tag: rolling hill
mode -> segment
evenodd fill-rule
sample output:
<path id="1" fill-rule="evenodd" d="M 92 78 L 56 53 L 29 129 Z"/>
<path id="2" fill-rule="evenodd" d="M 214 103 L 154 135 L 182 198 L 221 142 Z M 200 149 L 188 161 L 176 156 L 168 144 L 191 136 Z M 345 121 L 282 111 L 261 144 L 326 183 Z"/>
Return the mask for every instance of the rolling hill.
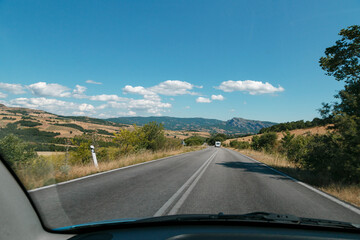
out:
<path id="1" fill-rule="evenodd" d="M 253 120 L 249 120 L 241 118 L 233 118 L 227 121 L 217 120 L 218 119 L 195 118 L 182 118 L 162 116 L 154 116 L 150 117 L 128 117 L 110 118 L 106 120 L 118 123 L 127 124 L 135 124 L 141 126 L 149 122 L 154 121 L 158 122 L 163 124 L 165 129 L 169 130 L 180 131 L 190 131 L 192 130 L 208 132 L 217 132 L 229 134 L 242 134 L 257 133 L 261 129 L 265 127 L 269 127 L 274 125 L 277 123 L 270 122 Z"/>

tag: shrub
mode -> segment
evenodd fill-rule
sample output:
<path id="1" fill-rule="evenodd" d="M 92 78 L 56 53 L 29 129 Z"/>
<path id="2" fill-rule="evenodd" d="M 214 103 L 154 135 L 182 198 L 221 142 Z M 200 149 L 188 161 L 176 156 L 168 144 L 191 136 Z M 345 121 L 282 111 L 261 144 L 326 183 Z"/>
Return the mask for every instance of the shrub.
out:
<path id="1" fill-rule="evenodd" d="M 252 138 L 252 142 L 251 147 L 255 150 L 264 150 L 267 152 L 272 152 L 275 150 L 277 143 L 277 134 L 273 132 L 267 132 L 269 133 L 265 133 L 260 136 L 255 136 Z"/>
<path id="2" fill-rule="evenodd" d="M 14 123 L 19 124 L 22 126 L 31 127 L 39 126 L 43 124 L 31 121 L 21 120 Z"/>
<path id="3" fill-rule="evenodd" d="M 33 148 L 22 140 L 16 136 L 12 134 L 10 134 L 0 140 L 0 154 L 7 163 L 12 167 L 16 167 L 16 164 L 21 163 L 25 163 L 36 157 L 37 155 Z"/>
<path id="4" fill-rule="evenodd" d="M 189 137 L 185 139 L 184 140 L 185 144 L 188 146 L 195 146 L 204 144 L 205 140 L 205 138 L 198 136 L 192 136 L 190 137 Z"/>
<path id="5" fill-rule="evenodd" d="M 248 149 L 250 148 L 250 144 L 249 142 L 239 141 L 231 141 L 230 144 L 231 147 L 238 149 Z"/>

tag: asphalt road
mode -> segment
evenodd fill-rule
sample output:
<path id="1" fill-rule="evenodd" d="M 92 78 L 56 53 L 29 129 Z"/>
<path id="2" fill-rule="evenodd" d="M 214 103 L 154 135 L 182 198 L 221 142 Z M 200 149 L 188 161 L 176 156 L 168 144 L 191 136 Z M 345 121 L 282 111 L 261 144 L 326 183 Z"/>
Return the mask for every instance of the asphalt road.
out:
<path id="1" fill-rule="evenodd" d="M 114 219 L 131 218 L 139 218 L 172 214 L 205 213 L 245 214 L 250 212 L 261 211 L 285 214 L 290 214 L 302 217 L 320 218 L 360 223 L 360 214 L 342 205 L 337 203 L 281 174 L 236 152 L 222 148 L 210 147 L 200 151 L 188 153 L 114 171 L 51 187 L 29 192 L 33 199 L 47 225 L 54 228 L 90 222 Z"/>

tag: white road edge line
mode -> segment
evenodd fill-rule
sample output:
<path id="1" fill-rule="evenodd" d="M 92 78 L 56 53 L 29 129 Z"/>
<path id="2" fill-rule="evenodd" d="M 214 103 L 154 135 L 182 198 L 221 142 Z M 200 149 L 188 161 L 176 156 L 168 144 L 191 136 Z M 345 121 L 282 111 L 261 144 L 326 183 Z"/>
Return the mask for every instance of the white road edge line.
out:
<path id="1" fill-rule="evenodd" d="M 187 186 L 188 187 L 191 183 L 201 171 L 201 170 L 205 168 L 206 166 L 212 159 L 217 153 L 219 151 L 217 151 L 213 153 L 189 179 L 174 193 L 168 200 L 154 215 L 154 217 L 161 216 L 162 216 L 173 203 L 184 190 Z"/>
<path id="2" fill-rule="evenodd" d="M 108 173 L 117 171 L 146 164 L 158 161 L 165 160 L 176 157 L 180 156 L 194 152 L 194 151 L 190 152 L 187 152 L 176 155 L 166 157 L 149 161 L 136 164 L 119 168 L 114 169 L 106 171 L 93 174 L 78 178 L 50 185 L 34 189 L 30 190 L 28 190 L 29 193 L 34 192 L 45 189 L 57 186 L 66 184 L 93 177 L 100 175 L 106 174 Z M 207 148 L 203 149 L 197 151 L 203 151 L 209 149 Z"/>
<path id="3" fill-rule="evenodd" d="M 313 187 L 294 178 L 269 166 L 263 163 L 245 155 L 235 151 L 233 151 L 251 160 L 261 164 L 266 167 L 274 171 L 283 176 L 288 178 L 297 183 L 313 191 L 330 200 L 352 211 L 359 215 L 360 215 L 360 209 L 357 208 L 338 199 L 332 196 Z"/>
<path id="4" fill-rule="evenodd" d="M 181 207 L 191 192 L 206 170 L 209 165 L 210 165 L 212 161 L 215 157 L 217 152 L 215 152 L 215 154 L 211 159 L 211 160 L 207 162 L 207 164 L 202 170 L 196 178 L 191 184 L 185 192 L 174 206 L 171 210 L 170 210 L 168 215 L 175 215 Z"/>

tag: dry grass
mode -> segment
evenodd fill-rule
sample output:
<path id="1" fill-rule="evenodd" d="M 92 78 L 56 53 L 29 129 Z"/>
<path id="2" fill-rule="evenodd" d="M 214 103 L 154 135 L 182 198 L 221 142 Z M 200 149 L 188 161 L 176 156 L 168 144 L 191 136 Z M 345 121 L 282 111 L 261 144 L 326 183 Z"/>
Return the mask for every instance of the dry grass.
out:
<path id="1" fill-rule="evenodd" d="M 262 152 L 251 150 L 242 150 L 232 149 L 266 164 L 280 171 L 285 173 L 294 178 L 311 185 L 321 190 L 342 200 L 350 203 L 360 208 L 360 185 L 348 185 L 339 183 L 335 183 L 330 180 L 327 176 L 322 176 L 316 175 L 309 171 L 300 168 L 293 163 L 290 162 L 284 157 L 279 154 L 270 154 Z"/>
<path id="2" fill-rule="evenodd" d="M 183 147 L 179 149 L 169 150 L 164 150 L 155 152 L 149 151 L 143 151 L 139 153 L 126 155 L 112 161 L 103 162 L 99 162 L 99 167 L 97 168 L 92 164 L 87 164 L 81 165 L 81 164 L 69 166 L 65 162 L 65 158 L 64 154 L 55 154 L 41 157 L 39 161 L 25 167 L 18 168 L 17 173 L 23 183 L 28 190 L 77 178 L 122 167 L 128 166 L 140 163 L 162 158 L 188 152 L 200 150 L 204 148 L 204 146 L 197 146 L 195 147 Z"/>
<path id="3" fill-rule="evenodd" d="M 302 129 L 298 129 L 290 130 L 290 133 L 296 135 L 294 136 L 303 135 L 312 135 L 317 134 L 321 135 L 325 134 L 329 131 L 332 131 L 328 129 L 327 128 L 332 125 L 330 124 L 326 126 L 320 126 L 309 128 Z M 251 143 L 254 135 L 250 136 L 238 138 L 225 140 L 227 141 L 223 142 L 229 145 L 230 141 L 236 140 L 239 141 L 243 141 Z M 277 132 L 278 140 L 282 139 L 283 137 L 283 132 Z M 260 136 L 263 134 L 258 134 L 256 135 Z"/>

